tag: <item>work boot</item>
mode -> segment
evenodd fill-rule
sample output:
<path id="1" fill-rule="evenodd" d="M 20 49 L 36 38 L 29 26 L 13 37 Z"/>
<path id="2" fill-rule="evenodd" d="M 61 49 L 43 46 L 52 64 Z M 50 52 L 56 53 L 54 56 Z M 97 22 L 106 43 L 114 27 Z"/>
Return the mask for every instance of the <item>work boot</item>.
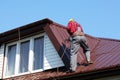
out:
<path id="1" fill-rule="evenodd" d="M 93 61 L 88 61 L 88 64 L 93 64 Z"/>

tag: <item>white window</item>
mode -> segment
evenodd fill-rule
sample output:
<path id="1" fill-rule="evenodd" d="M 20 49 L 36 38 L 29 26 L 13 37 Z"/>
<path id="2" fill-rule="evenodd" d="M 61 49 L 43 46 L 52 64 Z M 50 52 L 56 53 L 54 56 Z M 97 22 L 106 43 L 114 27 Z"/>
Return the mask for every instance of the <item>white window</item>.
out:
<path id="1" fill-rule="evenodd" d="M 64 66 L 64 65 L 61 59 L 51 42 L 48 37 L 44 32 L 43 34 L 41 34 L 34 36 L 21 40 L 14 42 L 6 44 L 5 61 L 4 76 L 5 78 L 9 77 L 13 76 L 12 77 L 20 75 L 27 74 L 35 72 L 42 71 L 48 69 L 50 69 L 58 67 Z"/>
<path id="2" fill-rule="evenodd" d="M 7 44 L 6 47 L 6 52 L 5 59 L 6 57 L 5 62 L 6 60 L 5 69 L 5 76 L 13 76 L 29 72 L 34 72 L 32 71 L 43 69 L 43 64 L 44 48 L 44 35 L 39 35 L 35 36 L 22 40 Z"/>

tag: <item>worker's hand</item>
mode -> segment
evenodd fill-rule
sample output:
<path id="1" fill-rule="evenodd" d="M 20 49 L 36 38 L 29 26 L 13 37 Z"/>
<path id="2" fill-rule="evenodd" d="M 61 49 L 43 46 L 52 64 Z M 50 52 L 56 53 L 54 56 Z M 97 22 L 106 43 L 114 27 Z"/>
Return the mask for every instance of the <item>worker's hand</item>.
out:
<path id="1" fill-rule="evenodd" d="M 75 36 L 84 36 L 84 33 L 79 31 L 77 31 L 72 34 Z"/>
<path id="2" fill-rule="evenodd" d="M 81 36 L 84 36 L 84 33 L 83 32 L 79 32 L 80 37 Z"/>

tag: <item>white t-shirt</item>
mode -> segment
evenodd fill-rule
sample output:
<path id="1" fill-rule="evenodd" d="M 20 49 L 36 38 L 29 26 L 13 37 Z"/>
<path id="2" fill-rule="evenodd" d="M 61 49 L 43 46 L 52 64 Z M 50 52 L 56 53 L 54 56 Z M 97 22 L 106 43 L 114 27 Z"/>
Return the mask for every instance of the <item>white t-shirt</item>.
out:
<path id="1" fill-rule="evenodd" d="M 81 31 L 81 28 L 79 26 L 77 30 L 78 31 L 82 32 Z"/>

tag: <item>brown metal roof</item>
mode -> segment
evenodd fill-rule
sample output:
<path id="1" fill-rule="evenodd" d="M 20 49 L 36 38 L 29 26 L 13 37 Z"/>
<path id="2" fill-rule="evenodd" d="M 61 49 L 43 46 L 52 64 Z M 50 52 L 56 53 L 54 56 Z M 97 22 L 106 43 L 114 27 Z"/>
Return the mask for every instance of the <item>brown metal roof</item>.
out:
<path id="1" fill-rule="evenodd" d="M 93 71 L 98 71 L 105 70 L 118 67 L 120 68 L 120 63 L 119 58 L 120 60 L 120 40 L 109 39 L 92 37 L 92 36 L 86 34 L 86 39 L 87 37 L 89 48 L 90 46 L 91 54 L 91 58 L 93 61 L 95 63 L 88 66 L 82 66 L 82 65 L 77 67 L 77 73 L 81 73 Z M 57 51 L 60 52 L 60 48 L 63 47 L 63 44 L 68 45 L 70 44 L 67 44 L 63 41 L 69 37 L 69 35 L 67 31 L 64 27 L 60 25 L 56 25 L 55 23 L 52 24 L 48 27 L 45 28 L 46 31 L 49 37 L 53 43 Z M 82 49 L 79 50 L 78 61 L 80 63 L 85 63 L 86 61 L 84 57 L 84 52 L 83 54 Z M 69 60 L 67 56 L 67 54 L 66 52 L 63 58 L 65 58 L 65 60 L 63 59 L 64 62 L 67 66 L 68 62 L 67 64 L 66 60 Z M 61 57 L 61 54 L 63 54 L 64 50 L 61 50 L 62 53 L 59 53 Z M 57 40 L 53 40 L 54 37 Z"/>
<path id="2" fill-rule="evenodd" d="M 94 73 L 105 71 L 120 69 L 120 40 L 109 39 L 101 38 L 97 38 L 86 34 L 86 39 L 87 37 L 89 48 L 90 46 L 91 54 L 91 59 L 92 59 L 94 63 L 90 65 L 86 66 L 85 65 L 81 65 L 77 67 L 77 71 L 74 73 L 69 73 L 69 74 L 64 71 L 61 71 L 57 72 L 57 70 L 51 70 L 43 72 L 40 72 L 29 75 L 19 77 L 13 78 L 10 79 L 17 79 L 15 78 L 22 80 L 22 78 L 27 78 L 29 76 L 29 78 L 42 80 L 42 79 L 59 78 L 63 78 L 81 74 L 81 75 L 85 73 L 85 74 L 89 73 L 93 74 L 94 71 Z M 65 43 L 65 39 L 68 39 L 69 35 L 65 27 L 65 26 L 58 24 L 48 19 L 47 22 L 44 19 L 46 25 L 42 25 L 44 26 L 38 30 L 44 31 L 43 30 L 47 33 L 49 37 L 59 54 L 63 61 L 66 67 L 68 65 L 69 61 L 68 51 L 69 49 L 69 43 Z M 80 47 L 78 58 L 78 62 L 81 63 L 85 63 L 86 61 L 83 53 L 81 48 Z M 24 26 L 26 27 L 26 31 L 27 30 L 33 31 L 31 29 L 35 30 L 31 27 L 35 26 L 32 24 L 28 25 Z M 11 33 L 18 30 L 14 30 L 9 32 L 10 35 Z M 37 26 L 41 26 L 42 23 L 41 23 Z M 52 22 L 48 24 L 47 24 L 48 22 Z M 22 26 L 23 30 L 25 29 Z M 30 29 L 29 27 L 31 25 Z M 37 28 L 37 27 L 33 27 L 35 28 Z M 63 57 L 61 56 L 64 55 Z M 7 34 L 8 32 L 7 33 L 4 34 Z M 1 34 L 0 36 L 1 38 Z M 65 49 L 66 47 L 66 51 Z"/>

